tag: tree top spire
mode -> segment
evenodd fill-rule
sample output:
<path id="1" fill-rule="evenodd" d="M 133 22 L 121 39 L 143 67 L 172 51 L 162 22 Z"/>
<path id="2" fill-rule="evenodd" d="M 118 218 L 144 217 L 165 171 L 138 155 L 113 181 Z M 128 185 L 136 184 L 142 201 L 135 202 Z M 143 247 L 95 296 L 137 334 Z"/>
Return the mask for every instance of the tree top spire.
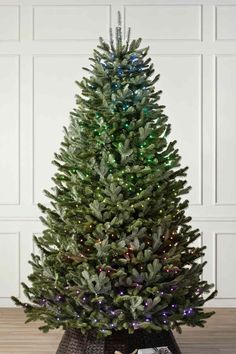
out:
<path id="1" fill-rule="evenodd" d="M 115 33 L 116 47 L 119 48 L 122 46 L 122 18 L 121 13 L 119 10 L 117 13 L 117 25 L 115 28 Z M 112 49 L 114 50 L 114 42 L 113 31 L 111 27 L 110 28 L 110 44 Z M 130 35 L 131 29 L 132 28 L 128 27 L 126 39 L 126 42 L 127 46 L 130 40 Z"/>

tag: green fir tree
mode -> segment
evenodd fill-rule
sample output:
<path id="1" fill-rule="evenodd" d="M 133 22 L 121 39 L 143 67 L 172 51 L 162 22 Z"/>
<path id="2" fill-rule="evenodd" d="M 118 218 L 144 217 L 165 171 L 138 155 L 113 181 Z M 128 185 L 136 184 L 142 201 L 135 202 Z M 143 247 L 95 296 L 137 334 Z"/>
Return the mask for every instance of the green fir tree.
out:
<path id="1" fill-rule="evenodd" d="M 54 187 L 49 191 L 44 191 L 50 200 L 50 207 L 38 204 L 44 216 L 40 218 L 45 226 L 42 236 L 33 237 L 42 255 L 32 254 L 31 264 L 34 272 L 28 277 L 32 286 L 22 283 L 28 304 L 12 296 L 15 303 L 24 307 L 28 322 L 40 319 L 44 321 L 43 331 L 60 327 L 81 329 L 82 333 L 92 330 L 99 336 L 108 336 L 115 330 L 127 329 L 130 333 L 139 328 L 158 331 L 173 329 L 181 330 L 181 325 L 202 326 L 214 312 L 203 312 L 204 302 L 215 296 L 215 292 L 211 292 L 212 285 L 200 279 L 205 264 L 198 261 L 204 254 L 204 248 L 193 247 L 193 243 L 199 236 L 199 230 L 190 226 L 191 217 L 184 215 L 189 202 L 181 197 L 190 191 L 185 179 L 187 167 L 182 168 L 176 142 L 168 140 L 171 128 L 163 106 L 158 103 L 162 91 L 154 89 L 160 75 L 153 76 L 154 70 L 151 58 L 147 58 L 148 48 L 140 48 L 141 39 L 130 41 L 128 32 L 126 41 L 122 40 L 121 27 L 117 26 L 114 44 L 112 34 L 109 45 L 100 37 L 100 43 L 94 51 L 91 67 L 87 71 L 88 75 L 77 83 L 82 92 L 76 96 L 76 107 L 70 114 L 70 126 L 64 129 L 64 139 L 53 163 L 58 167 L 53 179 Z"/>

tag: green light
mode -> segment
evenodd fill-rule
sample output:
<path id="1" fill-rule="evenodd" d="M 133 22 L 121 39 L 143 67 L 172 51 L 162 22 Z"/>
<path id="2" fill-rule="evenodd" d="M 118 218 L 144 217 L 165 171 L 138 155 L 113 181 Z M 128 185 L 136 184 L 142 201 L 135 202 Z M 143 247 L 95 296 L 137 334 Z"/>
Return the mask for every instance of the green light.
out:
<path id="1" fill-rule="evenodd" d="M 146 107 L 145 108 L 144 106 L 143 111 L 145 114 L 148 112 L 148 108 Z"/>

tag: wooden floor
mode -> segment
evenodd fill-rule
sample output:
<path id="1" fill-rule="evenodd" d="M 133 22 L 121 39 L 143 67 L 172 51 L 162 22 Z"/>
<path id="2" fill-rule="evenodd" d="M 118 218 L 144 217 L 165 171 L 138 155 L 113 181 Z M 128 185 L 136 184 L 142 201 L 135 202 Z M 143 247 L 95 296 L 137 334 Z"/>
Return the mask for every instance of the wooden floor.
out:
<path id="1" fill-rule="evenodd" d="M 54 330 L 46 334 L 41 333 L 38 329 L 39 322 L 24 324 L 25 317 L 22 309 L 12 309 L 2 308 L 0 311 L 0 354 L 55 354 L 59 342 L 63 333 L 63 330 Z M 176 338 L 178 342 L 183 354 L 236 354 L 236 308 L 232 309 L 216 309 L 216 315 L 209 320 L 207 325 L 204 329 L 198 328 L 184 328 L 181 335 L 176 334 Z"/>

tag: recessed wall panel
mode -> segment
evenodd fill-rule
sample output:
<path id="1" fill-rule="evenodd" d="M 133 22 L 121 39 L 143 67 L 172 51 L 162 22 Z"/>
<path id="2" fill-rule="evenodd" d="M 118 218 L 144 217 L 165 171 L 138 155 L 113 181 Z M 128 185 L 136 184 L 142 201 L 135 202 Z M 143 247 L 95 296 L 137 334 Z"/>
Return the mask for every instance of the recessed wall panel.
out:
<path id="1" fill-rule="evenodd" d="M 0 132 L 0 174 L 1 178 L 0 189 L 0 204 L 17 204 L 19 201 L 19 172 L 18 174 L 19 166 L 19 60 L 18 56 L 0 55 L 0 121 L 1 125 Z"/>
<path id="2" fill-rule="evenodd" d="M 177 140 L 176 148 L 177 147 L 182 158 L 181 163 L 182 167 L 189 166 L 187 178 L 188 184 L 193 188 L 185 198 L 189 199 L 191 204 L 201 204 L 202 200 L 202 167 L 201 154 L 202 148 L 201 143 L 201 113 L 202 109 L 201 90 L 201 56 L 195 55 L 184 56 L 180 55 L 159 55 L 154 61 L 156 73 L 160 73 L 160 79 L 156 85 L 156 89 L 163 91 L 159 103 L 166 106 L 165 111 L 169 118 L 169 122 L 172 126 L 172 131 L 168 140 Z"/>
<path id="3" fill-rule="evenodd" d="M 218 298 L 236 298 L 235 276 L 236 262 L 236 258 L 234 255 L 234 251 L 236 248 L 236 234 L 220 234 L 220 233 L 216 235 L 216 282 L 218 293 Z"/>
<path id="4" fill-rule="evenodd" d="M 236 101 L 235 97 L 236 89 L 236 55 L 228 56 L 229 55 L 217 57 L 216 65 L 217 69 L 216 74 L 217 78 L 216 87 L 216 200 L 217 204 L 236 204 L 236 190 L 235 186 L 236 174 L 236 161 L 235 157 L 236 145 L 236 140 L 235 136 L 236 128 Z"/>
<path id="5" fill-rule="evenodd" d="M 43 201 L 50 202 L 43 194 L 43 189 L 49 189 L 52 185 L 51 178 L 56 170 L 51 162 L 54 158 L 54 152 L 59 152 L 60 143 L 63 139 L 64 134 L 63 127 L 69 125 L 69 113 L 75 106 L 75 94 L 78 93 L 78 87 L 75 83 L 75 80 L 80 80 L 85 73 L 81 68 L 88 65 L 88 61 L 87 57 L 77 56 L 58 56 L 39 56 L 34 58 L 34 150 L 33 173 L 34 182 L 33 185 L 34 202 Z"/>
<path id="6" fill-rule="evenodd" d="M 236 40 L 236 5 L 229 5 L 225 6 L 221 5 L 223 6 L 217 6 L 216 9 L 216 39 L 219 40 Z"/>
<path id="7" fill-rule="evenodd" d="M 3 40 L 9 41 L 14 40 L 19 40 L 19 8 L 18 6 L 14 6 L 0 5 L 0 41 Z"/>
<path id="8" fill-rule="evenodd" d="M 97 39 L 99 35 L 107 37 L 109 31 L 110 21 L 110 7 L 105 5 L 95 6 L 97 5 L 90 6 L 86 5 L 70 6 L 61 6 L 59 5 L 55 6 L 38 6 L 34 7 L 34 40 L 82 40 Z"/>
<path id="9" fill-rule="evenodd" d="M 16 233 L 0 233 L 0 281 L 1 286 L 0 287 L 0 298 L 5 297 L 3 298 L 9 297 L 13 295 L 18 296 L 19 288 L 19 271 L 20 273 L 19 264 L 19 235 Z"/>
<path id="10" fill-rule="evenodd" d="M 135 37 L 140 36 L 145 39 L 170 40 L 201 40 L 201 6 L 195 5 L 146 5 L 135 5 L 125 6 L 125 20 L 126 26 L 132 28 L 132 35 Z"/>

